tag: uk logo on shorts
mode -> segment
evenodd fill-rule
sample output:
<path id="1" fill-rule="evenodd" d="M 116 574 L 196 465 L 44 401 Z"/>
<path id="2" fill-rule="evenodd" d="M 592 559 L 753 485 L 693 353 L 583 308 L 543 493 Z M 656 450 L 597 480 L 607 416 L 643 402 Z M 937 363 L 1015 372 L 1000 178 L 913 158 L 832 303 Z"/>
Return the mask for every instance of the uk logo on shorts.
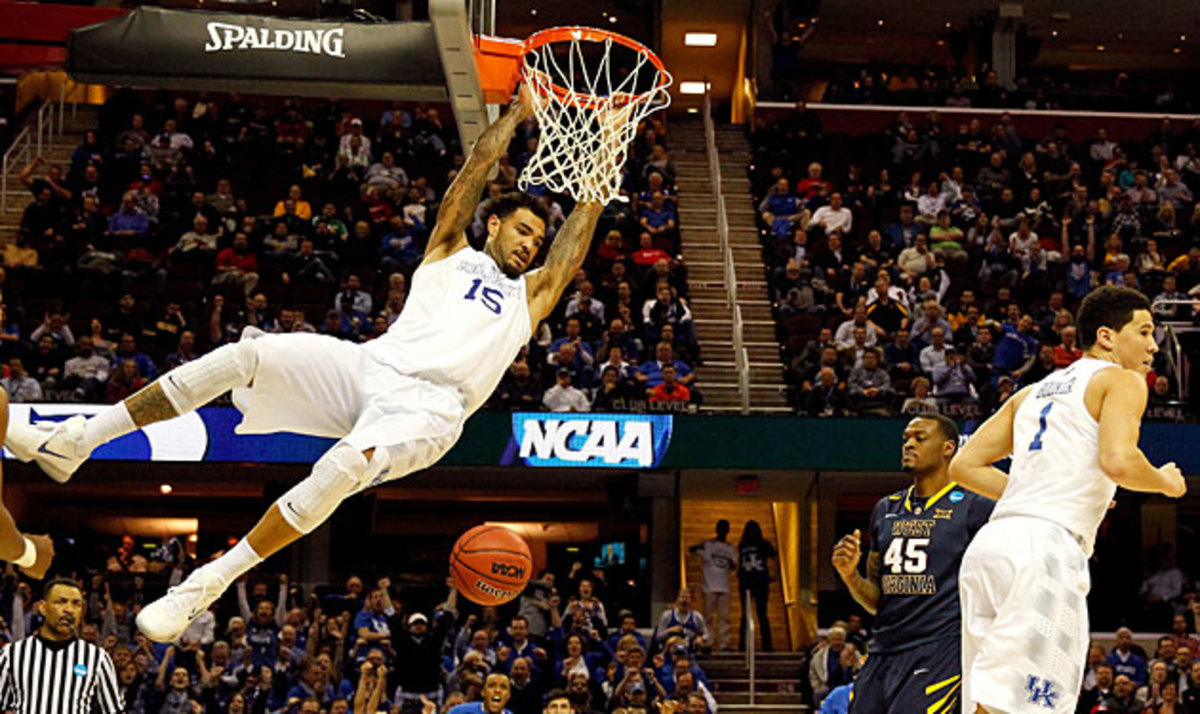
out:
<path id="1" fill-rule="evenodd" d="M 1034 675 L 1029 675 L 1027 679 L 1026 690 L 1029 694 L 1029 702 L 1035 705 L 1039 705 L 1050 709 L 1054 708 L 1059 694 L 1053 681 L 1042 679 Z"/>

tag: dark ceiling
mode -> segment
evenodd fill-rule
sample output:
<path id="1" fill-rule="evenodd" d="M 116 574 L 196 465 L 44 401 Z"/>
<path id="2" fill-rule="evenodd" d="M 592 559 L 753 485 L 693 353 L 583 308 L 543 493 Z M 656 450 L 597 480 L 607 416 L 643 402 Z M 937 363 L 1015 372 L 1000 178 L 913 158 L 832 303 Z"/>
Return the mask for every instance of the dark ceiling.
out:
<path id="1" fill-rule="evenodd" d="M 582 25 L 609 29 L 631 37 L 652 47 L 655 43 L 654 30 L 658 3 L 645 0 L 532 0 L 496 0 L 497 23 L 497 34 L 508 37 L 523 38 L 541 29 L 564 25 Z"/>

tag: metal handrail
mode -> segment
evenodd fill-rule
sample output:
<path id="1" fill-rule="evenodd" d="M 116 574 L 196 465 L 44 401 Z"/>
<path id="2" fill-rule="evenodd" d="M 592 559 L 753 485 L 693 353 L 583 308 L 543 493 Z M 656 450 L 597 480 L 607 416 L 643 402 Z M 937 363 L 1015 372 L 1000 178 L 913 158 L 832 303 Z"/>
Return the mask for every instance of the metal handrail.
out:
<path id="1" fill-rule="evenodd" d="M 749 414 L 749 370 L 748 355 L 744 345 L 744 329 L 738 297 L 738 284 L 734 259 L 729 239 L 728 214 L 723 190 L 719 156 L 716 145 L 715 126 L 712 116 L 710 94 L 706 90 L 703 105 L 703 120 L 710 175 L 716 207 L 716 224 L 720 250 L 722 254 L 723 274 L 726 287 L 726 306 L 730 312 L 732 340 L 738 383 L 740 410 L 742 414 Z"/>
<path id="2" fill-rule="evenodd" d="M 756 627 L 753 615 L 754 608 L 753 595 L 750 590 L 746 590 L 743 602 L 746 604 L 743 614 L 746 624 L 747 641 L 743 643 L 746 648 L 746 664 L 749 681 L 749 705 L 755 705 L 756 675 L 755 653 L 756 645 Z"/>
<path id="3" fill-rule="evenodd" d="M 56 104 L 49 101 L 43 101 L 36 112 L 35 125 L 36 156 L 43 156 L 46 148 L 55 137 L 55 114 Z"/>
<path id="4" fill-rule="evenodd" d="M 0 179 L 0 212 L 7 212 L 8 206 L 9 175 L 12 168 L 17 165 L 23 166 L 29 162 L 33 138 L 31 128 L 27 125 L 21 129 L 3 156 Z"/>
<path id="5" fill-rule="evenodd" d="M 1185 363 L 1186 357 L 1183 351 L 1174 325 L 1167 323 L 1165 327 L 1164 337 L 1168 348 L 1166 352 L 1168 362 L 1176 377 L 1176 385 L 1177 399 L 1183 401 L 1188 392 L 1187 385 L 1190 371 Z"/>

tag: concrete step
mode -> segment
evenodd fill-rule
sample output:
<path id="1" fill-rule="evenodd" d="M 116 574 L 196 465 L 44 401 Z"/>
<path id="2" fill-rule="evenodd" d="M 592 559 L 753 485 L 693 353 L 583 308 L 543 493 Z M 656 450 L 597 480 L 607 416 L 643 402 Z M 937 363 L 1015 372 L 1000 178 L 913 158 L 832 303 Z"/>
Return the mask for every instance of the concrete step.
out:
<path id="1" fill-rule="evenodd" d="M 764 363 L 772 360 L 779 361 L 781 350 L 778 342 L 774 340 L 768 341 L 757 341 L 745 340 L 742 345 L 747 351 L 748 358 L 753 361 Z M 706 352 L 710 349 L 714 350 L 716 354 L 732 352 L 732 341 L 728 338 L 708 340 L 703 343 Z"/>
<path id="2" fill-rule="evenodd" d="M 752 384 L 781 384 L 783 375 L 783 365 L 777 361 L 773 363 L 765 362 L 753 362 L 749 364 L 750 379 Z M 710 359 L 711 356 L 706 349 L 704 365 L 696 368 L 697 379 L 702 385 L 710 377 L 727 374 L 734 374 L 736 369 L 736 362 L 724 360 Z"/>

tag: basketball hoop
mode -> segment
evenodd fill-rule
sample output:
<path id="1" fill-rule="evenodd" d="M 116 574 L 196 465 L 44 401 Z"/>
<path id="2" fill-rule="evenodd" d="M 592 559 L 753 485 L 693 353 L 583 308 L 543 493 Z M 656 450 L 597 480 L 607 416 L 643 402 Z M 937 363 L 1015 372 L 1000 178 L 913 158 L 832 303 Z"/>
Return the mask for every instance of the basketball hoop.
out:
<path id="1" fill-rule="evenodd" d="M 520 175 L 519 184 L 523 191 L 534 185 L 573 196 L 577 201 L 598 201 L 606 203 L 618 197 L 627 148 L 634 139 L 640 122 L 648 115 L 669 105 L 672 78 L 659 57 L 639 42 L 610 31 L 584 27 L 558 27 L 537 32 L 525 41 L 521 76 L 529 87 L 541 133 L 536 151 Z"/>

